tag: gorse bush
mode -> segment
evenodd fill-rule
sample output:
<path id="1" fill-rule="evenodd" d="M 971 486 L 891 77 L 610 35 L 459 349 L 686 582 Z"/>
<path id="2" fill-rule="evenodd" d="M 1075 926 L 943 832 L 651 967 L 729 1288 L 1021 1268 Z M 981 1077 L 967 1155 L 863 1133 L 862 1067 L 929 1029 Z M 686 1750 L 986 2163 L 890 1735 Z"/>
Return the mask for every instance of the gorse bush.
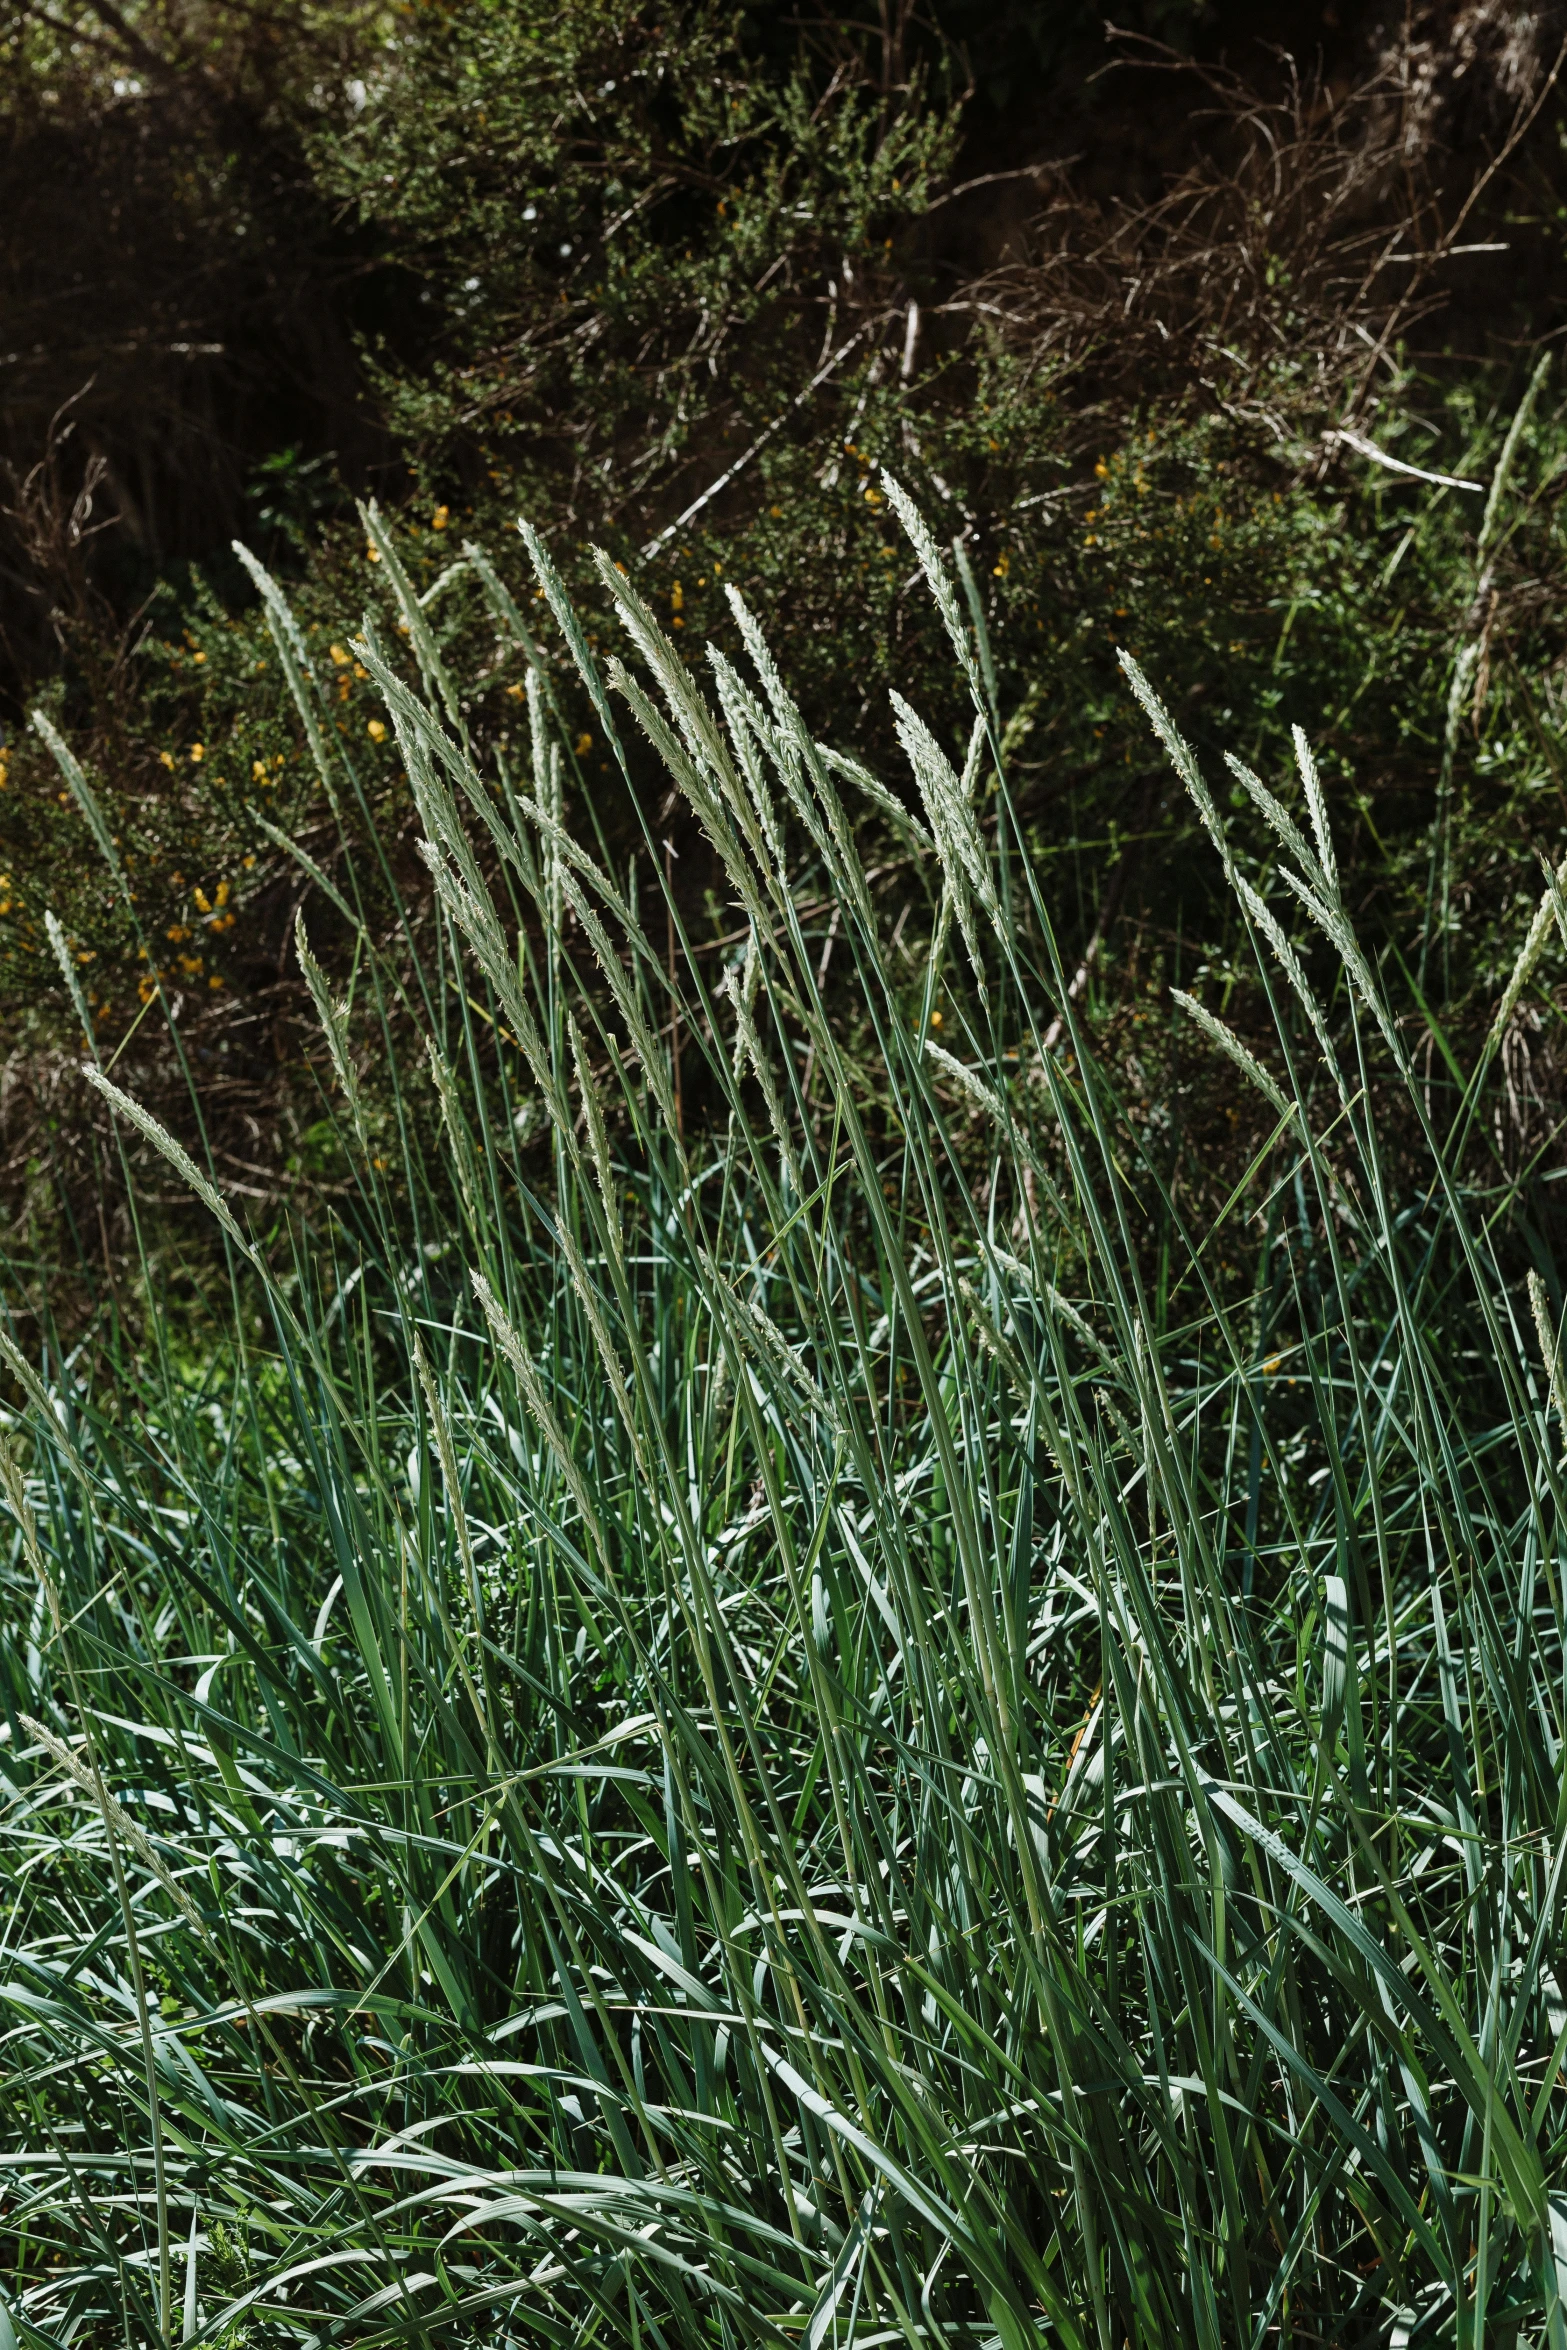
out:
<path id="1" fill-rule="evenodd" d="M 810 731 L 742 601 L 748 674 L 717 654 L 700 683 L 611 562 L 601 576 L 627 651 L 600 670 L 541 541 L 529 550 L 607 743 L 639 729 L 721 859 L 735 907 L 730 960 L 690 952 L 675 903 L 605 861 L 596 803 L 573 786 L 548 669 L 528 670 L 529 762 L 480 766 L 453 679 L 409 589 L 407 671 L 372 624 L 352 639 L 393 726 L 440 912 L 409 1001 L 445 1126 L 434 1162 L 408 1119 L 371 1131 L 360 1005 L 392 1011 L 398 976 L 362 932 L 343 999 L 299 930 L 351 1174 L 331 1240 L 264 1253 L 218 1185 L 92 1055 L 84 1069 L 131 1152 L 203 1200 L 229 1254 L 231 1335 L 199 1373 L 123 1346 L 63 1361 L 0 1342 L 14 1390 L 4 1667 L 5 2324 L 19 2342 L 449 2341 L 1157 2345 L 1564 2338 L 1561 1305 L 1541 1228 L 1487 1141 L 1499 1049 L 1567 907 L 1552 878 L 1475 1068 L 1436 1087 L 1344 910 L 1328 799 L 1305 741 L 1280 794 L 1236 764 L 1250 818 L 1233 820 L 1137 666 L 1126 671 L 1233 891 L 1276 1031 L 1255 1050 L 1193 997 L 1194 1044 L 1229 1057 L 1261 1107 L 1263 1145 L 1226 1211 L 1195 1230 L 1166 1180 L 1159 1120 L 1131 1114 L 1082 1033 L 1008 784 L 984 641 L 918 511 L 885 479 L 951 645 L 973 723 L 950 751 L 910 699 L 894 706 L 920 813 Z M 866 888 L 847 803 L 868 795 L 932 876 L 940 912 L 917 956 L 897 950 Z M 334 796 L 350 788 L 316 660 L 264 577 L 275 644 Z M 826 1013 L 812 908 L 826 897 L 875 1042 L 874 1084 Z"/>

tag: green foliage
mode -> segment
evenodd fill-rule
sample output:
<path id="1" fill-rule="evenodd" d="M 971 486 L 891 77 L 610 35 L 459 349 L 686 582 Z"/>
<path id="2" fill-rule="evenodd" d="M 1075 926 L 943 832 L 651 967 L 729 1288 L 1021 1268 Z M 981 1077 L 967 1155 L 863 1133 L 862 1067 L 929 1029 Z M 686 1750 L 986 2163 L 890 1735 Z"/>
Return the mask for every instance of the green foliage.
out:
<path id="1" fill-rule="evenodd" d="M 433 635 L 353 639 L 393 722 L 436 903 L 400 1055 L 390 1023 L 401 975 L 354 904 L 397 883 L 369 855 L 341 866 L 353 956 L 342 1002 L 301 934 L 342 1181 L 333 1215 L 274 1252 L 116 1078 L 91 1072 L 128 1151 L 208 1204 L 229 1257 L 233 1318 L 197 1368 L 115 1337 L 66 1361 L 3 1341 L 15 1406 L 4 1698 L 7 2271 L 19 2340 L 442 2341 L 773 2343 L 942 2338 L 969 2345 L 1485 2341 L 1501 2326 L 1557 2339 L 1561 2278 L 1562 1379 L 1547 1194 L 1492 1141 L 1507 1039 L 1567 934 L 1560 883 L 1547 893 L 1503 1010 L 1469 1070 L 1413 1067 L 1410 1018 L 1371 966 L 1344 900 L 1333 830 L 1345 791 L 1305 750 L 1283 803 L 1256 784 L 1236 820 L 1134 663 L 1126 671 L 1236 901 L 1250 1037 L 1197 1002 L 1194 1051 L 1238 1066 L 1257 1150 L 1246 1182 L 1209 1216 L 1188 1212 L 1179 1090 L 1133 1105 L 1077 1018 L 955 576 L 904 509 L 972 721 L 962 769 L 905 703 L 918 918 L 892 927 L 871 897 L 842 806 L 857 774 L 811 736 L 745 613 L 746 667 L 696 679 L 609 562 L 597 606 L 629 666 L 603 666 L 542 569 L 601 725 L 642 733 L 720 860 L 742 933 L 722 955 L 686 937 L 655 835 L 627 874 L 603 849 L 646 803 L 632 775 L 590 787 L 548 667 L 534 666 L 527 764 L 482 751 Z M 332 793 L 348 779 L 329 664 L 294 679 Z M 824 930 L 853 969 L 869 1042 L 848 1036 L 823 995 Z M 423 1068 L 441 1105 L 435 1152 L 406 1109 Z M 1152 1047 L 1171 1051 L 1163 996 L 1145 998 Z M 371 1126 L 378 1063 L 396 1115 Z"/>

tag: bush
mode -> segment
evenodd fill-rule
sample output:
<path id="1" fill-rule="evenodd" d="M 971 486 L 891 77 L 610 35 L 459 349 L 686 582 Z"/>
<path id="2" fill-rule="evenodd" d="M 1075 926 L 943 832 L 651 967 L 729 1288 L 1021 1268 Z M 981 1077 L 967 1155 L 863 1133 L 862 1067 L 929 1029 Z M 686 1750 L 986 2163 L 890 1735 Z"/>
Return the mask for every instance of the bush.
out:
<path id="1" fill-rule="evenodd" d="M 407 675 L 382 636 L 343 637 L 385 698 L 435 891 L 382 1126 L 372 1092 L 402 979 L 340 890 L 356 960 L 341 1002 L 301 933 L 347 1180 L 329 1229 L 298 1224 L 281 1273 L 215 1181 L 95 1062 L 126 1150 L 194 1191 L 224 1237 L 235 1301 L 226 1345 L 196 1366 L 123 1348 L 41 1363 L 4 1341 L 16 1393 L 6 1703 L 9 2317 L 19 2338 L 204 2340 L 817 2341 L 832 2332 L 1003 2344 L 1485 2339 L 1487 2327 L 1560 2330 L 1561 1996 L 1556 1977 L 1562 1381 L 1544 1192 L 1501 1169 L 1488 1139 L 1502 1045 L 1567 903 L 1553 880 L 1473 1068 L 1427 1071 L 1343 903 L 1327 788 L 1304 743 L 1287 805 L 1237 769 L 1249 816 L 1234 822 L 1136 665 L 1125 667 L 1237 904 L 1249 984 L 1272 1018 L 1252 1042 L 1184 996 L 1189 1051 L 1236 1067 L 1257 1149 L 1245 1184 L 1201 1223 L 1186 1212 L 1181 1095 L 1129 1105 L 1077 1019 L 958 581 L 890 483 L 970 704 L 966 760 L 895 704 L 919 815 L 892 808 L 926 914 L 892 930 L 870 896 L 844 803 L 879 786 L 812 736 L 741 606 L 749 663 L 699 684 L 611 562 L 601 574 L 634 669 L 598 668 L 547 561 L 538 572 L 608 742 L 635 724 L 722 864 L 739 934 L 723 949 L 681 936 L 681 897 L 605 868 L 604 840 L 647 809 L 632 762 L 561 823 L 573 734 L 548 665 L 529 661 L 530 760 L 480 759 L 440 649 L 411 608 Z M 340 790 L 333 711 L 271 590 L 275 642 Z M 863 1053 L 824 1002 L 825 933 L 861 991 Z M 422 1061 L 441 1109 L 436 1158 L 402 1108 Z"/>

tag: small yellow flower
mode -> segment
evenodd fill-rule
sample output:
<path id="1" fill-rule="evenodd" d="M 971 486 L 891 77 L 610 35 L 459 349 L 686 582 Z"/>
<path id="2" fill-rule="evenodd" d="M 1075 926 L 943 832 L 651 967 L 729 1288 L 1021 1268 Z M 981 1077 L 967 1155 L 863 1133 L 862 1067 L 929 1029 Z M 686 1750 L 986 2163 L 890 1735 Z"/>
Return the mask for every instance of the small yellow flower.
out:
<path id="1" fill-rule="evenodd" d="M 159 754 L 160 762 L 171 772 L 175 766 L 175 760 L 172 753 L 166 750 Z"/>
<path id="2" fill-rule="evenodd" d="M 367 544 L 365 552 L 367 561 L 373 564 L 380 560 L 379 553 L 373 544 Z"/>
<path id="3" fill-rule="evenodd" d="M 268 770 L 264 761 L 258 759 L 253 761 L 251 771 L 253 780 L 257 782 L 266 782 L 268 775 Z"/>
<path id="4" fill-rule="evenodd" d="M 203 744 L 197 742 L 191 746 L 189 756 L 192 763 L 199 764 L 204 759 L 205 753 Z"/>
<path id="5" fill-rule="evenodd" d="M 448 527 L 449 517 L 449 508 L 443 503 L 436 508 L 432 517 L 432 528 L 438 531 L 443 531 Z"/>
<path id="6" fill-rule="evenodd" d="M 345 647 L 338 643 L 333 643 L 329 648 L 329 655 L 334 664 L 340 667 L 348 665 L 351 657 Z"/>
<path id="7" fill-rule="evenodd" d="M 387 732 L 385 724 L 380 719 L 371 719 L 367 726 L 367 732 L 372 740 L 379 743 L 385 740 Z"/>

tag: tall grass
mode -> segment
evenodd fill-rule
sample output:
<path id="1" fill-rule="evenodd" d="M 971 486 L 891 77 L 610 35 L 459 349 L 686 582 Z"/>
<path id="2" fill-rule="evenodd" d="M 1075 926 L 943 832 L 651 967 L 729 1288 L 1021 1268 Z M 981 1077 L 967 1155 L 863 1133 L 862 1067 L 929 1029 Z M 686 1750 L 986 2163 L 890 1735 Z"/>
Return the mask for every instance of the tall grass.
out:
<path id="1" fill-rule="evenodd" d="M 1287 806 L 1240 769 L 1258 824 L 1232 829 L 1153 690 L 1125 664 L 1233 882 L 1278 1030 L 1264 1057 L 1194 1001 L 1194 1048 L 1229 1052 L 1260 1091 L 1271 1134 L 1223 1219 L 1189 1229 L 1161 1125 L 1121 1101 L 1078 1022 L 1008 795 L 985 648 L 921 519 L 890 485 L 974 695 L 966 758 L 898 705 L 920 813 L 813 739 L 737 599 L 753 682 L 718 658 L 699 684 L 613 566 L 603 576 L 635 666 L 599 672 L 539 544 L 534 560 L 611 745 L 628 711 L 723 861 L 743 938 L 727 965 L 686 949 L 658 854 L 608 873 L 542 665 L 529 667 L 530 773 L 485 775 L 411 589 L 407 678 L 370 627 L 357 642 L 395 725 L 440 909 L 442 949 L 402 1004 L 364 934 L 345 1005 L 300 935 L 355 1187 L 332 1246 L 264 1256 L 211 1181 L 91 1062 L 90 1077 L 220 1217 L 233 1276 L 232 1342 L 199 1375 L 109 1352 L 94 1369 L 2 1346 L 16 1399 L 4 1605 L 4 2342 L 391 2342 L 1192 2346 L 1567 2339 L 1564 2311 L 1562 1406 L 1554 1273 L 1521 1288 L 1518 1195 L 1485 1152 L 1494 1046 L 1438 1096 L 1351 930 L 1310 750 Z M 895 818 L 933 888 L 929 949 L 895 953 L 857 859 L 848 794 Z M 412 1117 L 372 1129 L 365 1019 L 423 1026 L 444 1128 L 438 1162 L 421 1161 Z M 802 907 L 828 896 L 870 1043 L 846 1046 Z M 267 582 L 281 655 L 335 792 L 352 788 L 285 607 Z M 518 1140 L 548 1121 L 549 1174 Z"/>

